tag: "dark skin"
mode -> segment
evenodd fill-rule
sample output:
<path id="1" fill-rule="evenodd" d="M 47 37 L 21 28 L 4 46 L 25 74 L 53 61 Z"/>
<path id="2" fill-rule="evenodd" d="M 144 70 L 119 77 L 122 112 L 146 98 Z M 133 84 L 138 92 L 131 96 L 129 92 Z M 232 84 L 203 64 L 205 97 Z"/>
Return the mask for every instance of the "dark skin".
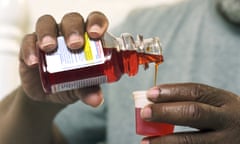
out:
<path id="1" fill-rule="evenodd" d="M 42 89 L 41 85 L 37 66 L 38 62 L 37 49 L 39 48 L 46 52 L 50 52 L 54 51 L 57 47 L 57 42 L 56 40 L 58 35 L 63 35 L 67 44 L 68 48 L 72 50 L 76 50 L 81 49 L 84 45 L 84 40 L 83 35 L 85 30 L 91 38 L 96 39 L 100 39 L 108 27 L 108 21 L 105 15 L 99 12 L 92 12 L 88 17 L 85 23 L 82 16 L 78 13 L 69 13 L 64 16 L 63 17 L 60 24 L 58 25 L 53 17 L 49 15 L 45 15 L 39 18 L 36 24 L 36 30 L 34 33 L 26 35 L 22 43 L 20 53 L 20 72 L 22 87 L 27 96 L 28 96 L 35 100 L 65 104 L 69 104 L 74 102 L 80 99 L 87 104 L 92 106 L 96 106 L 100 104 L 103 98 L 99 86 L 95 86 L 90 88 L 78 89 L 70 91 L 58 93 L 50 95 L 46 95 Z"/>
<path id="2" fill-rule="evenodd" d="M 177 125 L 189 126 L 200 130 L 198 132 L 180 133 L 172 134 L 170 135 L 152 138 L 144 138 L 141 144 L 211 144 L 240 144 L 240 138 L 239 136 L 240 132 L 240 115 L 239 111 L 240 107 L 240 97 L 237 95 L 231 92 L 206 85 L 193 83 L 181 83 L 177 84 L 168 84 L 160 85 L 149 90 L 148 93 L 148 98 L 155 103 L 154 104 L 146 106 L 141 113 L 142 118 L 148 121 L 165 122 Z"/>
<path id="3" fill-rule="evenodd" d="M 5 98 L 0 104 L 0 144 L 54 144 L 52 143 L 62 144 L 66 143 L 56 127 L 53 125 L 53 120 L 57 113 L 67 105 L 75 102 L 79 100 L 83 101 L 85 104 L 96 107 L 102 103 L 103 97 L 99 86 L 93 86 L 93 87 L 77 89 L 48 95 L 44 93 L 41 85 L 38 67 L 38 58 L 37 54 L 38 48 L 46 52 L 54 51 L 57 46 L 56 39 L 58 35 L 63 35 L 68 47 L 73 50 L 81 49 L 84 44 L 83 33 L 87 32 L 89 36 L 94 39 L 100 39 L 108 27 L 108 20 L 105 15 L 99 12 L 91 12 L 86 21 L 84 21 L 82 16 L 78 13 L 67 13 L 62 19 L 60 24 L 57 24 L 54 18 L 49 15 L 45 15 L 39 18 L 36 24 L 36 31 L 25 36 L 22 42 L 19 55 L 20 61 L 19 69 L 21 80 L 21 86 Z"/>
<path id="4" fill-rule="evenodd" d="M 46 52 L 54 51 L 57 46 L 56 37 L 59 35 L 63 35 L 69 48 L 73 50 L 81 48 L 84 44 L 83 33 L 86 31 L 91 38 L 98 39 L 102 37 L 108 26 L 108 20 L 102 13 L 96 12 L 92 12 L 85 22 L 79 13 L 70 13 L 65 15 L 58 25 L 51 15 L 45 15 L 39 18 L 36 24 L 36 31 L 25 36 L 22 43 L 19 55 L 20 59 L 20 68 L 21 86 L 13 92 L 0 103 L 0 144 L 55 144 L 53 143 L 62 144 L 66 143 L 59 131 L 53 124 L 53 120 L 57 113 L 63 109 L 67 105 L 75 102 L 81 100 L 88 105 L 96 107 L 102 103 L 103 97 L 99 86 L 95 86 L 88 88 L 78 89 L 54 94 L 46 95 L 41 86 L 38 70 L 38 61 L 37 52 L 39 48 Z M 198 132 L 181 133 L 158 137 L 150 138 L 145 138 L 141 143 L 160 144 L 240 144 L 240 116 L 239 112 L 240 106 L 240 99 L 237 95 L 227 91 L 205 85 L 192 83 L 180 83 L 178 84 L 170 84 L 160 85 L 149 90 L 148 95 L 149 99 L 153 101 L 154 104 L 146 106 L 141 113 L 143 119 L 148 121 L 165 122 L 177 125 L 190 126 L 201 130 Z"/>

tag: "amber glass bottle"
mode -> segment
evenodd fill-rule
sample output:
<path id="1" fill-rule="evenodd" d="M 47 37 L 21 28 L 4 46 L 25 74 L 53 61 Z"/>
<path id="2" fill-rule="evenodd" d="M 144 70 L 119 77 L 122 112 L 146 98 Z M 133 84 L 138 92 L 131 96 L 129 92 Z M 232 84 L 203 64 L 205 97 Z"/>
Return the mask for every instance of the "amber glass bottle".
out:
<path id="1" fill-rule="evenodd" d="M 142 36 L 138 35 L 135 41 L 131 35 L 132 34 L 124 33 L 118 38 L 107 32 L 101 40 L 96 41 L 92 40 L 85 34 L 85 46 L 82 51 L 74 52 L 70 51 L 66 46 L 63 37 L 58 37 L 58 47 L 56 51 L 50 54 L 47 54 L 40 50 L 39 53 L 39 67 L 42 84 L 43 88 L 46 93 L 52 93 L 96 85 L 103 83 L 107 83 L 114 82 L 119 80 L 123 74 L 128 74 L 129 76 L 133 76 L 137 74 L 139 65 L 147 65 L 152 62 L 159 64 L 163 62 L 162 50 L 159 39 L 157 37 L 145 39 L 144 40 Z"/>

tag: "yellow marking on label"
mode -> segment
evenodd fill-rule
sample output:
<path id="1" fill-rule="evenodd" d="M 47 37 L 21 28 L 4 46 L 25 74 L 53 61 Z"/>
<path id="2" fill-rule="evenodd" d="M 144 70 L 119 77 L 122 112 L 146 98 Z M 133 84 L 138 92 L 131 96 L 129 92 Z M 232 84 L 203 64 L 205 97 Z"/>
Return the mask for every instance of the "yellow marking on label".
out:
<path id="1" fill-rule="evenodd" d="M 84 50 L 85 58 L 87 61 L 92 60 L 93 60 L 92 50 L 91 47 L 90 40 L 86 32 L 84 36 L 85 38 L 85 45 Z"/>

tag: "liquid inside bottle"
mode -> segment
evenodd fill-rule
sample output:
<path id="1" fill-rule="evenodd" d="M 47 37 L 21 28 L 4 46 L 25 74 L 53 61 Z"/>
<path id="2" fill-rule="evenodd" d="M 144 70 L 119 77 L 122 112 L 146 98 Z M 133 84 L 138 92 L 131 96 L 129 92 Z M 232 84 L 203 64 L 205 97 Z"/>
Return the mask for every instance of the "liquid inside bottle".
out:
<path id="1" fill-rule="evenodd" d="M 119 80 L 123 74 L 128 74 L 129 76 L 133 76 L 137 74 L 139 65 L 145 65 L 146 68 L 149 63 L 153 62 L 157 64 L 161 64 L 163 62 L 162 49 L 158 38 L 143 39 L 140 35 L 136 41 L 135 41 L 130 34 L 124 34 L 119 38 L 117 38 L 108 33 L 106 33 L 102 39 L 97 41 L 90 40 L 85 33 L 85 46 L 82 52 L 72 52 L 67 48 L 65 43 L 63 37 L 58 37 L 58 47 L 56 52 L 49 54 L 44 53 L 43 51 L 39 50 L 39 60 L 40 64 L 39 67 L 43 88 L 46 93 L 52 93 L 74 89 L 78 88 L 87 87 L 104 83 L 114 82 Z"/>

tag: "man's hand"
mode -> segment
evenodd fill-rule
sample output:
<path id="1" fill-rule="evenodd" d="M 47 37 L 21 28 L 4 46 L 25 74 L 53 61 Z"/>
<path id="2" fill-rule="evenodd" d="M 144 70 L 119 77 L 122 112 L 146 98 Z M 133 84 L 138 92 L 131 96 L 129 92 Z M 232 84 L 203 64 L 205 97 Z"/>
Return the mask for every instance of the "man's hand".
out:
<path id="1" fill-rule="evenodd" d="M 150 105 L 149 105 L 144 108 L 141 112 L 142 118 L 148 121 L 164 122 L 173 124 L 178 125 L 188 126 L 199 129 L 199 131 L 183 133 L 177 133 L 165 136 L 150 138 L 144 138 L 142 143 L 147 144 L 240 144 L 240 111 L 240 98 L 235 94 L 225 90 L 216 88 L 201 84 L 189 83 L 183 83 L 181 84 L 168 84 L 160 85 L 149 90 L 148 93 L 148 98 L 155 103 Z"/>
<path id="2" fill-rule="evenodd" d="M 20 74 L 21 78 L 22 86 L 26 95 L 35 100 L 39 101 L 43 101 L 66 104 L 72 103 L 80 99 L 85 103 L 92 106 L 98 106 L 103 101 L 103 97 L 99 86 L 94 86 L 94 87 L 78 89 L 49 95 L 46 95 L 43 90 L 41 84 L 38 67 L 38 58 L 37 54 L 38 50 L 38 46 L 42 50 L 46 52 L 50 52 L 54 51 L 57 47 L 57 36 L 62 35 L 64 36 L 67 45 L 70 49 L 74 50 L 82 48 L 84 45 L 84 34 L 86 30 L 90 38 L 95 39 L 99 39 L 103 36 L 106 31 L 108 27 L 108 20 L 105 15 L 99 12 L 92 12 L 88 17 L 85 23 L 82 16 L 78 13 L 70 13 L 65 15 L 62 19 L 60 24 L 57 24 L 54 18 L 49 15 L 45 15 L 39 18 L 36 24 L 36 30 L 34 33 L 26 35 L 22 42 L 20 53 Z"/>

